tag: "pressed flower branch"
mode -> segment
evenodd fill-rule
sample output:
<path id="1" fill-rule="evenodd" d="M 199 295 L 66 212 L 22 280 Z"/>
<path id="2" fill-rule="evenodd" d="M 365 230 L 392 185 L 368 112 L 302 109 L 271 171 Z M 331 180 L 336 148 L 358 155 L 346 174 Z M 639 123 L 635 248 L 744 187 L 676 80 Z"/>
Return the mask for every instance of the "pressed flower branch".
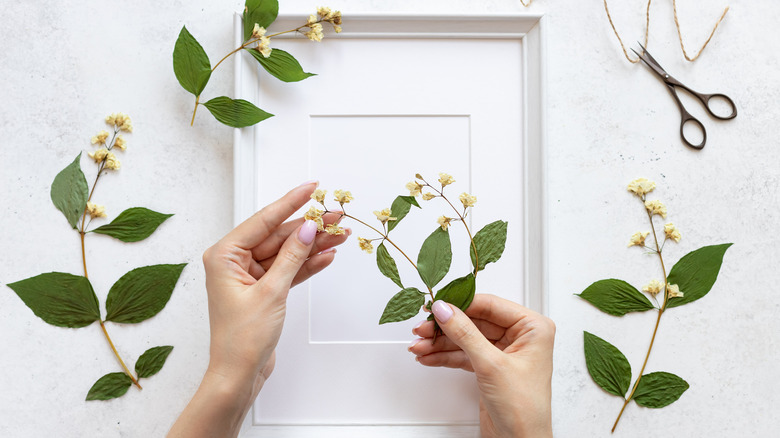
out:
<path id="1" fill-rule="evenodd" d="M 639 405 L 651 408 L 662 408 L 676 401 L 689 387 L 687 382 L 674 374 L 663 372 L 644 373 L 654 346 L 661 318 L 667 309 L 698 300 L 709 292 L 717 278 L 725 251 L 730 247 L 731 243 L 703 247 L 684 256 L 668 272 L 663 257 L 663 249 L 669 240 L 679 243 L 681 236 L 679 229 L 671 222 L 664 225 L 663 242 L 660 242 L 654 221 L 656 215 L 666 220 L 667 208 L 660 200 L 647 200 L 647 194 L 655 190 L 656 184 L 642 177 L 628 184 L 628 190 L 641 201 L 650 225 L 650 231 L 640 231 L 632 234 L 628 245 L 644 248 L 657 255 L 661 268 L 663 281 L 652 280 L 641 289 L 654 300 L 655 306 L 638 290 L 626 282 L 614 279 L 602 280 L 595 282 L 578 295 L 605 313 L 616 316 L 622 316 L 630 312 L 658 311 L 649 345 L 636 380 L 630 386 L 632 375 L 630 365 L 624 355 L 610 343 L 588 332 L 584 332 L 584 346 L 587 369 L 596 384 L 609 393 L 625 399 L 612 428 L 614 432 L 629 402 L 633 400 Z M 645 243 L 647 237 L 652 234 L 654 247 Z"/>
<path id="2" fill-rule="evenodd" d="M 243 16 L 243 43 L 223 57 L 212 67 L 205 51 L 195 38 L 183 27 L 176 42 L 173 53 L 173 66 L 176 77 L 182 87 L 196 97 L 191 119 L 191 127 L 194 123 L 199 104 L 205 106 L 218 121 L 229 126 L 239 128 L 253 125 L 273 116 L 248 101 L 241 99 L 232 99 L 226 96 L 216 97 L 204 103 L 200 102 L 201 95 L 217 67 L 229 57 L 243 50 L 249 54 L 271 75 L 284 82 L 298 82 L 316 74 L 305 72 L 297 60 L 288 52 L 270 47 L 271 38 L 288 33 L 299 33 L 312 41 L 319 42 L 324 38 L 323 23 L 330 23 L 336 33 L 341 32 L 342 17 L 341 12 L 332 10 L 327 7 L 319 7 L 316 13 L 309 16 L 306 22 L 296 28 L 268 35 L 266 30 L 277 18 L 279 5 L 277 0 L 246 0 Z"/>
<path id="3" fill-rule="evenodd" d="M 311 206 L 303 218 L 317 222 L 319 230 L 334 235 L 344 234 L 344 230 L 338 225 L 343 218 L 351 219 L 367 227 L 380 236 L 373 239 L 358 237 L 358 243 L 361 249 L 370 254 L 374 252 L 374 242 L 380 241 L 376 248 L 377 266 L 380 272 L 402 289 L 390 299 L 379 320 L 379 324 L 408 320 L 418 314 L 424 305 L 427 310 L 435 300 L 443 300 L 465 310 L 470 304 L 475 294 L 477 273 L 489 263 L 497 261 L 503 253 L 506 240 L 507 223 L 499 220 L 489 224 L 473 236 L 466 219 L 477 200 L 476 196 L 464 193 L 459 196 L 463 209 L 458 209 L 444 193 L 445 187 L 455 183 L 455 178 L 445 173 L 439 173 L 438 186 L 431 185 L 419 174 L 415 174 L 415 180 L 405 185 L 411 195 L 398 196 L 390 207 L 373 212 L 382 228 L 371 225 L 365 221 L 347 213 L 344 206 L 354 199 L 350 191 L 334 190 L 334 201 L 339 203 L 339 210 L 329 209 L 324 202 L 328 191 L 318 189 L 311 195 L 312 199 L 322 205 L 323 209 Z M 435 230 L 422 243 L 416 263 L 393 239 L 389 235 L 411 210 L 412 206 L 422 208 L 417 201 L 418 196 L 427 201 L 441 197 L 452 209 L 457 217 L 439 216 Z M 469 251 L 474 269 L 463 277 L 457 278 L 435 292 L 436 287 L 449 271 L 452 258 L 451 242 L 448 228 L 454 222 L 462 222 L 469 237 Z M 424 286 L 425 293 L 416 287 L 405 286 L 400 276 L 395 261 L 386 248 L 385 242 L 391 245 L 413 266 Z M 323 218 L 326 213 L 338 216 L 336 220 L 326 225 Z M 425 298 L 427 294 L 430 298 L 426 304 Z"/>
<path id="4" fill-rule="evenodd" d="M 106 300 L 106 317 L 102 319 L 97 297 L 88 278 L 86 236 L 90 233 L 103 234 L 125 242 L 136 242 L 148 238 L 172 214 L 164 214 L 140 207 L 128 208 L 109 223 L 89 230 L 93 220 L 107 217 L 105 207 L 92 202 L 98 182 L 105 173 L 119 171 L 121 164 L 113 150 L 126 150 L 127 144 L 120 132 L 133 132 L 132 122 L 126 114 L 110 114 L 105 120 L 113 133 L 103 130 L 93 137 L 90 142 L 98 148 L 88 154 L 98 168 L 93 184 L 89 187 L 80 164 L 81 154 L 54 178 L 51 189 L 51 198 L 54 204 L 65 216 L 71 227 L 79 233 L 83 276 L 57 272 L 46 273 L 13 283 L 7 284 L 35 314 L 46 322 L 55 326 L 75 328 L 85 327 L 97 322 L 122 371 L 107 374 L 96 381 L 87 393 L 86 400 L 107 400 L 124 395 L 132 384 L 142 390 L 139 379 L 150 377 L 160 371 L 173 347 L 169 346 L 153 347 L 141 355 L 135 364 L 135 374 L 129 369 L 109 335 L 105 322 L 138 323 L 156 315 L 167 303 L 186 264 L 148 266 L 135 269 L 125 274 L 111 287 Z"/>

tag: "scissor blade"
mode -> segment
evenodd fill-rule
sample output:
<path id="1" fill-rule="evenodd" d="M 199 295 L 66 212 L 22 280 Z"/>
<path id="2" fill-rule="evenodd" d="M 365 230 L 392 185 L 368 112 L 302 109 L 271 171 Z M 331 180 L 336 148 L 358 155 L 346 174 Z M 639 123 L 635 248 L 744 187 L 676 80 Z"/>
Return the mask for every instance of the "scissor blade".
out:
<path id="1" fill-rule="evenodd" d="M 664 80 L 665 80 L 669 77 L 668 73 L 664 70 L 643 46 L 639 43 L 638 43 L 640 47 L 642 47 L 644 53 L 642 55 L 636 51 L 632 49 L 633 52 L 652 70 Z"/>

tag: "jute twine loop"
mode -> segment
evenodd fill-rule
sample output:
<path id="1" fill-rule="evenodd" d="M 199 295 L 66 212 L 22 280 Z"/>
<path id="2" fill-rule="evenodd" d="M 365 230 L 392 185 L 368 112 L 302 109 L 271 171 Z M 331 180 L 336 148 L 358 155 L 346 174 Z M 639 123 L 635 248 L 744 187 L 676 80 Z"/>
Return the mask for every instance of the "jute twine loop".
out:
<path id="1" fill-rule="evenodd" d="M 676 0 L 672 0 L 674 15 L 674 19 L 680 45 L 684 56 L 687 61 L 693 62 L 699 57 L 712 38 L 715 32 L 729 10 L 729 7 L 727 6 L 718 20 L 715 24 L 710 34 L 702 46 L 698 51 L 695 56 L 691 57 L 686 50 L 683 42 L 681 28 L 678 17 L 676 5 Z M 610 24 L 615 35 L 618 40 L 624 55 L 627 60 L 632 63 L 639 63 L 639 58 L 633 59 L 629 56 L 628 52 L 614 24 L 609 11 L 607 0 L 603 0 L 606 13 Z M 648 0 L 646 11 L 646 25 L 644 39 L 644 47 L 648 47 L 648 41 L 650 17 L 650 7 L 653 0 Z"/>
<path id="2" fill-rule="evenodd" d="M 533 0 L 528 0 L 527 2 L 524 0 L 520 0 L 520 3 L 525 7 L 529 7 Z"/>

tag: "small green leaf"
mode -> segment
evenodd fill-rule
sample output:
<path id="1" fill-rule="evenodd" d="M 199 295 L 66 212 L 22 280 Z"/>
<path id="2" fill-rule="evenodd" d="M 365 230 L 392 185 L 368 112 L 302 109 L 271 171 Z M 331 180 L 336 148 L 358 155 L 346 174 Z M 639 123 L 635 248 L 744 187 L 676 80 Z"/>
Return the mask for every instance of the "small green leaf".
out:
<path id="1" fill-rule="evenodd" d="M 425 301 L 425 295 L 416 288 L 406 288 L 394 295 L 388 303 L 384 310 L 379 322 L 380 325 L 390 322 L 397 322 L 407 320 L 413 317 L 419 313 L 421 308 Z"/>
<path id="2" fill-rule="evenodd" d="M 621 397 L 625 397 L 629 387 L 631 379 L 631 370 L 630 365 L 626 358 L 616 347 L 604 340 L 588 332 L 584 332 L 584 347 L 586 363 L 589 372 L 594 381 L 608 393 Z"/>
<path id="3" fill-rule="evenodd" d="M 247 0 L 245 3 L 245 9 L 243 14 L 244 36 L 244 41 L 249 40 L 252 35 L 252 32 L 256 23 L 260 26 L 267 29 L 270 24 L 274 22 L 278 14 L 278 0 Z"/>
<path id="4" fill-rule="evenodd" d="M 8 285 L 36 315 L 48 323 L 56 326 L 76 328 L 87 326 L 100 319 L 100 313 L 98 301 L 92 286 L 87 278 L 66 273 L 52 272 L 43 274 L 13 283 Z"/>
<path id="5" fill-rule="evenodd" d="M 54 204 L 65 216 L 72 228 L 76 229 L 78 220 L 84 212 L 88 197 L 88 185 L 85 177 L 80 167 L 80 161 L 81 153 L 79 153 L 75 160 L 61 171 L 55 178 L 51 187 L 51 198 Z"/>
<path id="6" fill-rule="evenodd" d="M 397 218 L 395 221 L 389 221 L 387 224 L 388 228 L 388 232 L 394 229 L 397 225 L 409 212 L 412 205 L 421 208 L 414 197 L 410 196 L 399 196 L 392 202 L 391 208 L 392 216 Z"/>
<path id="7" fill-rule="evenodd" d="M 186 263 L 182 264 L 164 264 L 148 266 L 135 269 L 122 276 L 111 288 L 107 296 L 106 305 L 107 314 L 105 320 L 120 323 L 138 323 L 154 316 L 165 307 Z"/>
<path id="8" fill-rule="evenodd" d="M 246 49 L 259 63 L 271 75 L 284 82 L 297 82 L 317 74 L 304 72 L 299 62 L 289 53 L 280 49 L 273 48 L 269 57 L 265 58 L 260 51 L 253 49 Z"/>
<path id="9" fill-rule="evenodd" d="M 173 64 L 174 72 L 179 82 L 184 89 L 196 96 L 199 96 L 207 84 L 211 74 L 211 68 L 209 59 L 204 49 L 187 30 L 185 25 L 180 32 L 179 36 L 175 44 L 173 55 Z"/>
<path id="10" fill-rule="evenodd" d="M 432 289 L 442 280 L 449 270 L 452 258 L 451 245 L 449 233 L 438 226 L 435 231 L 424 241 L 419 253 L 417 261 L 417 268 L 421 278 L 428 288 Z"/>
<path id="11" fill-rule="evenodd" d="M 666 306 L 668 308 L 675 307 L 695 301 L 703 297 L 710 291 L 716 280 L 722 264 L 723 256 L 732 243 L 706 246 L 691 252 L 680 259 L 672 268 L 667 278 L 668 284 L 677 284 L 684 297 L 670 298 Z"/>
<path id="12" fill-rule="evenodd" d="M 654 308 L 650 301 L 640 292 L 625 281 L 614 279 L 607 279 L 598 281 L 592 284 L 579 295 L 575 294 L 589 302 L 602 311 L 611 315 L 618 316 L 622 316 L 630 312 L 643 312 Z"/>
<path id="13" fill-rule="evenodd" d="M 507 230 L 508 222 L 499 220 L 487 225 L 474 235 L 474 245 L 476 246 L 479 262 L 479 266 L 476 271 L 483 270 L 487 264 L 499 260 L 503 253 L 505 246 L 507 235 Z M 472 265 L 476 267 L 476 261 L 473 248 L 470 244 L 469 252 L 471 257 Z"/>
<path id="14" fill-rule="evenodd" d="M 109 224 L 99 227 L 91 232 L 108 235 L 125 242 L 135 242 L 140 241 L 150 236 L 165 220 L 174 214 L 164 214 L 140 207 L 134 207 L 124 211 Z"/>
<path id="15" fill-rule="evenodd" d="M 87 401 L 94 400 L 107 400 L 119 397 L 125 394 L 133 382 L 127 374 L 119 372 L 106 374 L 96 381 L 90 389 L 86 398 Z"/>
<path id="16" fill-rule="evenodd" d="M 253 125 L 274 115 L 266 112 L 247 101 L 242 99 L 234 99 L 224 96 L 220 96 L 209 101 L 203 104 L 219 122 L 232 127 L 239 128 Z"/>
<path id="17" fill-rule="evenodd" d="M 689 384 L 681 378 L 673 374 L 665 372 L 655 372 L 649 374 L 643 375 L 632 398 L 639 405 L 650 408 L 662 408 L 678 400 L 685 391 L 689 388 Z"/>
<path id="18" fill-rule="evenodd" d="M 147 378 L 155 374 L 160 371 L 166 361 L 168 356 L 173 349 L 173 346 L 157 346 L 149 349 L 141 355 L 135 365 L 135 370 L 138 378 Z"/>
<path id="19" fill-rule="evenodd" d="M 471 273 L 463 277 L 459 278 L 452 281 L 436 293 L 435 300 L 443 300 L 458 307 L 464 311 L 469 307 L 475 295 L 476 286 L 475 281 L 475 276 Z"/>
<path id="20" fill-rule="evenodd" d="M 391 280 L 397 285 L 402 288 L 404 287 L 401 281 L 397 266 L 394 260 L 390 255 L 383 242 L 376 250 L 377 258 L 377 265 L 381 273 Z"/>

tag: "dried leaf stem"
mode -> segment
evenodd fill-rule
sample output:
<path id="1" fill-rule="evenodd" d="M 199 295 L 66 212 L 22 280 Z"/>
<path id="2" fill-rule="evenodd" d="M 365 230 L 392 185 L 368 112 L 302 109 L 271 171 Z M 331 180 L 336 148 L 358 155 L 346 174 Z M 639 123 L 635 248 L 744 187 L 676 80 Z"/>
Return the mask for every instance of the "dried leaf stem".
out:
<path id="1" fill-rule="evenodd" d="M 233 50 L 226 55 L 221 59 L 212 67 L 211 72 L 213 73 L 219 65 L 229 57 L 250 45 L 259 41 L 260 41 L 260 38 L 252 39 L 249 40 L 237 48 Z M 297 32 L 306 27 L 310 27 L 311 24 L 320 23 L 324 20 L 320 19 L 314 23 L 308 23 L 293 29 L 276 33 L 271 35 L 268 35 L 267 38 L 271 38 L 280 35 L 293 32 Z M 191 126 L 195 125 L 194 124 L 194 120 L 197 110 L 199 103 L 199 96 L 200 95 L 196 96 L 196 100 L 191 121 Z"/>
<path id="2" fill-rule="evenodd" d="M 137 388 L 141 391 L 142 388 L 135 376 L 130 371 L 119 354 L 108 333 L 104 325 L 104 321 L 99 319 L 98 321 L 105 337 L 115 356 L 125 372 Z M 87 269 L 85 243 L 86 227 L 86 218 L 88 214 L 88 208 L 85 204 L 85 208 L 82 217 L 81 225 L 79 230 L 81 245 L 82 260 L 84 273 L 84 277 L 88 279 L 88 273 Z M 97 175 L 88 196 L 87 202 L 91 201 L 93 195 L 96 187 L 105 167 L 105 159 L 99 163 Z M 115 128 L 112 139 L 108 142 L 109 150 L 112 148 L 118 133 L 118 128 Z"/>
<path id="3" fill-rule="evenodd" d="M 662 314 L 664 313 L 668 300 L 668 287 L 667 275 L 662 255 L 662 246 L 659 244 L 657 234 L 652 219 L 652 214 L 645 209 L 647 213 L 655 243 L 655 248 L 654 252 L 658 255 L 663 273 L 664 285 L 664 295 L 663 302 L 658 310 L 658 313 L 651 339 L 645 358 L 636 380 L 619 413 L 611 430 L 613 434 L 626 407 L 632 398 L 642 377 L 655 341 Z"/>

